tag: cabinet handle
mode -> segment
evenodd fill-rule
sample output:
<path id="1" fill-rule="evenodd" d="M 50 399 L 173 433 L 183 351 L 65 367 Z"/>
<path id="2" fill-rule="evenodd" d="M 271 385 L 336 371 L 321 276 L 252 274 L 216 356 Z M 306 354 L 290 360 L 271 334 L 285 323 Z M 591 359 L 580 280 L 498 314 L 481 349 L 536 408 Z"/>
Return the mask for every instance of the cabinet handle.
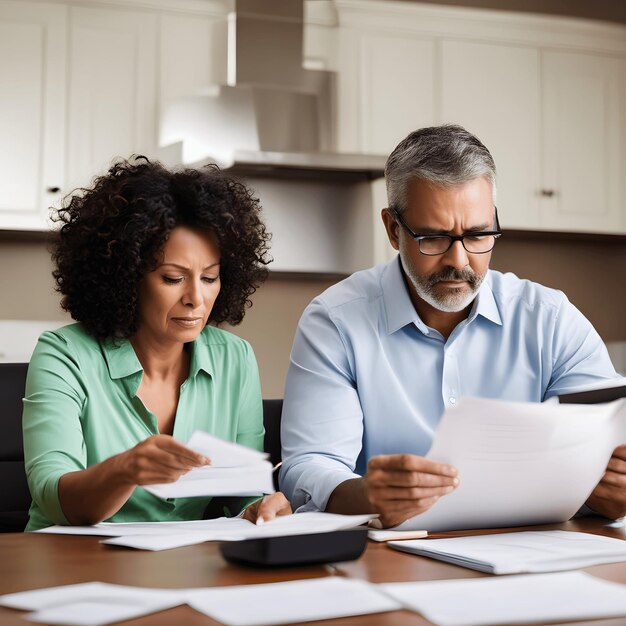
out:
<path id="1" fill-rule="evenodd" d="M 46 190 L 48 193 L 52 193 L 56 194 L 56 193 L 60 192 L 60 187 L 56 186 L 50 186 L 46 188 Z"/>
<path id="2" fill-rule="evenodd" d="M 556 195 L 555 191 L 551 189 L 542 189 L 540 192 L 541 196 L 547 198 L 551 198 Z"/>

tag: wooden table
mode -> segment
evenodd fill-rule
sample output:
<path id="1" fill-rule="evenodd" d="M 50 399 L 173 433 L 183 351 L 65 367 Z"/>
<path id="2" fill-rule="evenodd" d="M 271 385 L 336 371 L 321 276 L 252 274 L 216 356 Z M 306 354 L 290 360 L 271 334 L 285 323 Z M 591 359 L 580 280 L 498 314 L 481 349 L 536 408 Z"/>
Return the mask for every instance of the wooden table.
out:
<path id="1" fill-rule="evenodd" d="M 102 545 L 97 537 L 36 534 L 0 534 L 0 594 L 51 586 L 90 581 L 98 581 L 148 587 L 179 588 L 274 582 L 337 575 L 362 579 L 377 583 L 390 582 L 470 578 L 484 576 L 478 572 L 426 558 L 397 552 L 382 544 L 370 542 L 363 556 L 356 561 L 338 565 L 257 570 L 230 564 L 223 560 L 214 542 L 159 552 L 148 552 Z M 218 623 L 186 606 L 179 607 L 126 622 L 135 626 L 156 625 L 205 626 Z M 344 618 L 320 623 L 348 626 L 424 626 L 431 623 L 406 610 L 389 613 Z M 626 539 L 624 527 L 613 525 L 601 518 L 584 518 L 564 524 L 531 528 L 577 530 Z M 626 563 L 590 567 L 584 570 L 596 576 L 626 584 Z M 22 619 L 23 612 L 0 607 L 0 625 L 5 626 L 25 626 L 29 623 Z M 575 622 L 576 625 L 625 626 L 626 618 L 621 619 Z M 445 533 L 436 536 L 455 536 L 469 533 Z M 503 530 L 482 532 L 506 532 L 512 529 Z"/>

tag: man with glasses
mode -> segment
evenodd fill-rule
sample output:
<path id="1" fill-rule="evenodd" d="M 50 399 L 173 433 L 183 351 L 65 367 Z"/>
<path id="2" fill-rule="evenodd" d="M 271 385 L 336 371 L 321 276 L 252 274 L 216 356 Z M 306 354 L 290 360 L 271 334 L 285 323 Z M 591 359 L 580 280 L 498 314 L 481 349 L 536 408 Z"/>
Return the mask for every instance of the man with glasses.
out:
<path id="1" fill-rule="evenodd" d="M 491 252 L 501 234 L 496 205 L 496 171 L 490 152 L 477 138 L 459 126 L 446 125 L 414 131 L 396 147 L 386 163 L 385 174 L 389 206 L 381 211 L 389 242 L 399 253 L 393 261 L 353 275 L 315 298 L 301 318 L 295 340 L 287 379 L 282 420 L 283 464 L 280 477 L 281 488 L 296 508 L 343 513 L 379 512 L 383 526 L 393 526 L 426 510 L 460 483 L 455 468 L 424 458 L 442 413 L 464 396 L 535 402 L 618 377 L 598 333 L 561 292 L 489 269 Z M 587 502 L 594 510 L 614 518 L 626 514 L 626 447 L 617 449 L 605 476 Z"/>

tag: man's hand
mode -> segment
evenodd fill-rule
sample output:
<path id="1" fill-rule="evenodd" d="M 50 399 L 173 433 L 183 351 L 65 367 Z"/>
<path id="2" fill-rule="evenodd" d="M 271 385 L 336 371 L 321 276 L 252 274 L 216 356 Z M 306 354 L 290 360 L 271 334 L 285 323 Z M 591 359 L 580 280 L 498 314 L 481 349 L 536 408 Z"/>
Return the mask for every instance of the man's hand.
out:
<path id="1" fill-rule="evenodd" d="M 611 519 L 616 519 L 620 517 L 626 516 L 626 444 L 617 447 L 614 451 L 607 467 L 605 474 L 588 499 L 586 505 L 598 513 Z"/>
<path id="2" fill-rule="evenodd" d="M 134 485 L 144 485 L 174 482 L 193 468 L 210 464 L 210 460 L 202 455 L 188 448 L 169 435 L 155 435 L 146 439 L 119 456 L 123 480 Z"/>
<path id="3" fill-rule="evenodd" d="M 261 499 L 256 501 L 246 508 L 244 513 L 243 518 L 253 523 L 258 524 L 269 521 L 278 516 L 287 515 L 292 513 L 291 505 L 284 495 L 280 492 L 265 496 Z"/>
<path id="4" fill-rule="evenodd" d="M 379 513 L 381 523 L 385 528 L 397 525 L 413 516 L 424 512 L 434 505 L 438 498 L 451 492 L 458 486 L 457 470 L 449 465 L 438 463 L 423 457 L 409 454 L 383 455 L 373 457 L 368 464 L 368 469 L 365 479 L 368 497 L 372 512 Z"/>

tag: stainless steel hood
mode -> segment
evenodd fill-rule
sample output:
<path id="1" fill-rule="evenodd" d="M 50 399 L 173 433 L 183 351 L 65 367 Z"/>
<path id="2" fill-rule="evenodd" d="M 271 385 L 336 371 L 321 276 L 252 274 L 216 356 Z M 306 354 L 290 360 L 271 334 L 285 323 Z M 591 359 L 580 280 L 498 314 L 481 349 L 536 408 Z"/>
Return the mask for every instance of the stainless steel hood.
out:
<path id="1" fill-rule="evenodd" d="M 222 77 L 222 84 L 208 86 L 199 93 L 177 100 L 168 107 L 161 119 L 161 141 L 167 161 L 195 165 L 211 161 L 245 175 L 360 177 L 372 179 L 382 176 L 385 159 L 380 155 L 344 154 L 336 152 L 333 134 L 332 107 L 334 72 L 304 69 L 302 56 L 303 38 L 303 2 L 299 0 L 230 0 L 227 15 L 215 33 L 215 40 L 225 42 L 226 57 L 216 74 Z"/>

